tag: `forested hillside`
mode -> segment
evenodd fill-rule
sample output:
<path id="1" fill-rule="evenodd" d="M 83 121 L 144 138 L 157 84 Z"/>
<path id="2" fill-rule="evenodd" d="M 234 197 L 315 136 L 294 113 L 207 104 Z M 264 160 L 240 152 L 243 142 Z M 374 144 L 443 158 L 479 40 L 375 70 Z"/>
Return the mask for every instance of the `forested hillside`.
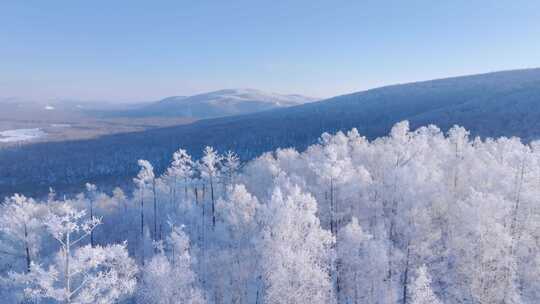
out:
<path id="1" fill-rule="evenodd" d="M 394 123 L 404 119 L 409 120 L 413 128 L 435 122 L 442 130 L 447 130 L 455 124 L 465 126 L 473 136 L 493 137 L 502 136 L 518 136 L 527 141 L 540 137 L 540 69 L 529 69 L 453 78 L 385 87 L 337 97 L 322 101 L 283 109 L 273 110 L 247 115 L 205 120 L 188 125 L 104 137 L 94 140 L 39 144 L 0 151 L 0 194 L 4 195 L 14 192 L 44 194 L 50 185 L 55 185 L 59 191 L 72 191 L 89 181 L 105 187 L 111 184 L 124 184 L 137 170 L 136 160 L 141 158 L 150 160 L 158 172 L 163 172 L 172 154 L 180 145 L 197 158 L 205 146 L 214 146 L 218 151 L 235 150 L 242 160 L 249 160 L 265 152 L 281 147 L 294 147 L 302 151 L 309 145 L 315 143 L 321 133 L 356 128 L 370 139 L 386 134 Z"/>
<path id="2" fill-rule="evenodd" d="M 91 183 L 76 197 L 65 198 L 51 191 L 45 200 L 37 201 L 17 194 L 6 199 L 0 209 L 1 278 L 0 298 L 7 303 L 18 303 L 24 299 L 46 303 L 263 303 L 403 303 L 407 304 L 470 303 L 540 303 L 540 208 L 539 204 L 540 154 L 538 142 L 524 144 L 517 138 L 480 139 L 471 137 L 463 127 L 453 127 L 447 133 L 432 125 L 410 131 L 407 120 L 393 126 L 389 135 L 370 140 L 356 129 L 320 136 L 317 143 L 300 152 L 292 148 L 275 150 L 242 164 L 234 152 L 220 153 L 210 147 L 205 147 L 199 160 L 181 149 L 175 152 L 163 174 L 157 172 L 150 161 L 138 160 L 138 172 L 132 180 L 134 190 L 127 193 L 118 188 L 108 195 Z"/>

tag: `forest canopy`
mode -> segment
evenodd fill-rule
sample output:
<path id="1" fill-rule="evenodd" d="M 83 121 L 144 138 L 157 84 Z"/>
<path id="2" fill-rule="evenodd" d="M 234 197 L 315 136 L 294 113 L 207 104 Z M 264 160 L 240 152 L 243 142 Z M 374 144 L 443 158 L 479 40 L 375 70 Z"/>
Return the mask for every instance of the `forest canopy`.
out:
<path id="1" fill-rule="evenodd" d="M 524 144 L 519 138 L 470 138 L 468 131 L 457 125 L 445 133 L 433 125 L 410 130 L 407 120 L 394 125 L 389 135 L 369 140 L 356 130 L 321 135 L 319 141 L 302 152 L 289 148 L 266 153 L 246 163 L 241 163 L 236 153 L 206 147 L 201 158 L 195 161 L 183 148 L 173 154 L 169 167 L 159 176 L 149 161 L 139 159 L 140 172 L 133 178 L 134 190 L 128 194 L 119 188 L 108 194 L 90 183 L 80 194 L 70 197 L 58 196 L 52 188 L 47 199 L 37 200 L 18 194 L 6 198 L 0 206 L 0 297 L 8 303 L 119 303 L 412 303 L 540 303 L 540 145 L 536 142 Z"/>

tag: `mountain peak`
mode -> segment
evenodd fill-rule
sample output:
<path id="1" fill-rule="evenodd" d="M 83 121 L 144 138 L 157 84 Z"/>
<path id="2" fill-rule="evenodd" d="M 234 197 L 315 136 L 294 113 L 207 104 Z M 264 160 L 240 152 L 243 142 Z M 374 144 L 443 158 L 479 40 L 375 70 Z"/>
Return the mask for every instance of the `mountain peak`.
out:
<path id="1" fill-rule="evenodd" d="M 248 88 L 231 88 L 197 94 L 192 96 L 174 96 L 168 97 L 130 113 L 130 115 L 141 116 L 165 116 L 169 117 L 174 116 L 196 118 L 211 118 L 252 113 L 261 111 L 298 105 L 318 100 L 317 99 L 296 94 L 287 95 L 275 93 L 271 93 L 256 89 Z"/>

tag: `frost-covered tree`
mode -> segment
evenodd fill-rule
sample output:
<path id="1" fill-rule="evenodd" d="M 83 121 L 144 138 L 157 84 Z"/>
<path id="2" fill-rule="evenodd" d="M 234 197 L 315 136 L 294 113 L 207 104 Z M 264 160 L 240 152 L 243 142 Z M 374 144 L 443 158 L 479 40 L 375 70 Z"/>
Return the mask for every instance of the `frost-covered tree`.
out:
<path id="1" fill-rule="evenodd" d="M 226 265 L 225 267 L 216 265 L 216 276 L 221 276 L 224 280 L 219 280 L 218 285 L 224 282 L 225 286 L 220 286 L 220 288 L 229 291 L 222 295 L 234 303 L 243 303 L 256 301 L 256 293 L 259 287 L 255 288 L 260 270 L 259 263 L 260 253 L 253 250 L 253 243 L 256 242 L 260 234 L 259 218 L 261 214 L 262 207 L 258 199 L 247 191 L 244 185 L 235 185 L 233 188 L 229 187 L 225 198 L 217 200 L 216 206 L 220 223 L 218 232 L 220 232 L 218 241 L 220 248 L 214 252 L 219 256 L 219 260 L 216 264 Z"/>
<path id="2" fill-rule="evenodd" d="M 150 186 L 152 190 L 153 195 L 154 207 L 154 235 L 157 231 L 157 206 L 155 186 L 156 186 L 156 180 L 153 166 L 148 161 L 144 160 L 139 160 L 138 163 L 140 167 L 140 170 L 136 178 L 133 179 L 133 180 L 137 187 L 140 195 L 140 226 L 141 240 L 144 236 L 144 204 L 145 192 L 146 188 Z"/>
<path id="3" fill-rule="evenodd" d="M 465 201 L 458 202 L 460 207 L 463 211 L 463 216 L 467 218 L 466 224 L 471 226 L 455 227 L 455 237 L 453 246 L 460 248 L 460 256 L 456 261 L 456 267 L 462 280 L 467 283 L 469 288 L 476 303 L 520 303 L 520 292 L 517 279 L 517 262 L 516 257 L 512 252 L 512 239 L 509 226 L 505 226 L 502 221 L 505 214 L 509 214 L 512 204 L 493 194 L 487 194 L 474 191 Z M 464 242 L 471 242 L 465 246 Z"/>
<path id="4" fill-rule="evenodd" d="M 330 275 L 331 247 L 334 241 L 331 233 L 321 228 L 316 214 L 317 210 L 317 203 L 311 195 L 303 193 L 298 186 L 294 186 L 287 190 L 291 193 L 284 194 L 278 187 L 274 192 L 268 207 L 268 219 L 263 236 L 262 245 L 262 276 L 265 287 L 264 297 L 266 303 L 310 303 L 314 304 L 333 303 L 334 299 Z"/>
<path id="5" fill-rule="evenodd" d="M 126 213 L 128 208 L 128 199 L 126 196 L 126 195 L 122 189 L 118 187 L 117 187 L 113 189 L 113 200 L 119 204 L 122 205 L 124 213 Z"/>
<path id="6" fill-rule="evenodd" d="M 329 204 L 329 214 L 331 231 L 334 235 L 337 233 L 338 225 L 337 213 L 339 212 L 339 207 L 336 198 L 336 186 L 346 177 L 347 169 L 351 169 L 350 159 L 345 155 L 340 155 L 340 147 L 329 140 L 332 137 L 324 133 L 322 137 L 325 144 L 323 145 L 321 159 L 317 158 L 313 160 L 316 161 L 310 165 L 321 179 L 328 189 L 325 193 Z M 344 136 L 342 133 L 337 136 Z"/>
<path id="7" fill-rule="evenodd" d="M 260 204 L 257 198 L 253 196 L 246 190 L 245 186 L 240 184 L 230 188 L 225 199 L 218 200 L 217 205 L 221 217 L 226 224 L 230 234 L 234 238 L 238 240 L 247 236 L 246 232 L 252 232 L 253 226 L 256 225 L 255 218 L 257 214 L 257 209 L 260 208 Z"/>
<path id="8" fill-rule="evenodd" d="M 190 155 L 184 149 L 180 149 L 173 154 L 173 160 L 170 166 L 167 170 L 167 175 L 170 180 L 171 184 L 172 194 L 171 192 L 172 201 L 176 201 L 176 185 L 179 180 L 183 181 L 184 187 L 184 197 L 187 201 L 188 193 L 188 187 L 189 179 L 193 176 L 194 172 L 194 163 Z"/>
<path id="9" fill-rule="evenodd" d="M 434 293 L 431 287 L 431 279 L 429 275 L 425 266 L 421 266 L 418 270 L 417 276 L 412 286 L 412 295 L 411 304 L 443 304 Z"/>
<path id="10" fill-rule="evenodd" d="M 223 155 L 222 167 L 221 169 L 225 187 L 231 185 L 235 183 L 235 177 L 240 167 L 240 160 L 237 154 L 232 151 L 228 151 Z"/>
<path id="11" fill-rule="evenodd" d="M 80 244 L 100 222 L 98 219 L 84 220 L 85 212 L 76 210 L 68 203 L 60 203 L 54 207 L 44 222 L 47 230 L 58 243 L 60 248 L 53 261 L 48 267 L 33 262 L 28 273 L 23 274 L 13 273 L 12 276 L 15 281 L 25 286 L 25 295 L 31 299 L 52 299 L 62 303 L 84 304 L 97 303 L 112 303 L 135 290 L 137 267 L 134 262 L 128 255 L 125 245 L 110 245 L 93 247 L 89 245 L 80 246 Z"/>
<path id="12" fill-rule="evenodd" d="M 6 199 L 0 208 L 0 231 L 2 235 L 2 241 L 3 248 L 0 248 L 0 254 L 18 257 L 24 257 L 27 272 L 29 271 L 31 264 L 40 248 L 41 239 L 43 235 L 42 231 L 43 227 L 42 220 L 46 213 L 46 208 L 32 200 L 22 195 L 16 194 L 11 197 Z"/>
<path id="13" fill-rule="evenodd" d="M 381 271 L 385 266 L 387 262 L 386 249 L 383 243 L 373 239 L 373 236 L 365 232 L 359 224 L 357 219 L 353 217 L 350 223 L 342 228 L 338 234 L 338 240 L 340 245 L 337 249 L 337 259 L 340 265 L 339 271 L 340 285 L 341 290 L 339 296 L 339 303 L 373 303 L 379 300 L 386 301 L 388 292 L 385 287 L 385 273 Z"/>
<path id="14" fill-rule="evenodd" d="M 190 243 L 189 239 L 184 232 L 181 227 L 173 227 L 171 233 L 167 239 L 167 251 L 159 245 L 158 252 L 143 269 L 144 275 L 137 294 L 137 303 L 148 304 L 201 304 L 206 303 L 203 293 L 197 286 L 196 274 L 192 270 L 193 261 L 190 252 Z"/>
<path id="15" fill-rule="evenodd" d="M 94 202 L 96 198 L 97 186 L 93 184 L 89 183 L 86 183 L 86 189 L 88 197 L 89 203 L 89 215 L 90 219 L 94 218 Z M 94 235 L 94 231 L 92 230 L 90 234 L 90 242 L 91 246 L 95 246 Z"/>
<path id="16" fill-rule="evenodd" d="M 213 229 L 216 223 L 215 208 L 215 190 L 214 188 L 215 184 L 215 180 L 219 173 L 219 169 L 221 164 L 222 158 L 212 147 L 207 146 L 204 151 L 204 154 L 200 162 L 200 169 L 202 177 L 207 181 L 210 187 L 211 195 L 211 202 L 212 224 Z"/>

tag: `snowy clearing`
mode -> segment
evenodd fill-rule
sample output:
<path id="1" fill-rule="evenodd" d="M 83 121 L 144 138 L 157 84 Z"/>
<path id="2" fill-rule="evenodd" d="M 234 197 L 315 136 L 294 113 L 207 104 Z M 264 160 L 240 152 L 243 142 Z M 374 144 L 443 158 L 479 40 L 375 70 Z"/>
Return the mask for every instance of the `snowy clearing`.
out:
<path id="1" fill-rule="evenodd" d="M 31 140 L 46 136 L 45 132 L 39 128 L 32 128 L 30 129 L 16 129 L 10 130 L 0 131 L 0 142 L 6 143 L 10 142 L 14 142 L 25 141 Z"/>
<path id="2" fill-rule="evenodd" d="M 61 124 L 51 124 L 50 126 L 54 128 L 67 128 L 71 127 L 71 124 L 63 124 L 59 123 Z"/>

